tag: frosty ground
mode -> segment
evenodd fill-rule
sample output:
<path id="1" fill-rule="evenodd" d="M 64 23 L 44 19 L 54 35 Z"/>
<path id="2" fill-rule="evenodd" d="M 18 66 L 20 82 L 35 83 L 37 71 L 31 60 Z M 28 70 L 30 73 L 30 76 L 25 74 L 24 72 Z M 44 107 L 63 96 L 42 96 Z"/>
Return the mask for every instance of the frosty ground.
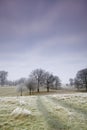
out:
<path id="1" fill-rule="evenodd" d="M 46 95 L 40 96 L 42 95 L 36 96 L 27 96 L 19 97 L 21 96 L 15 97 L 0 97 L 0 130 L 87 130 L 87 93 L 77 93 L 73 94 L 54 94 Z"/>

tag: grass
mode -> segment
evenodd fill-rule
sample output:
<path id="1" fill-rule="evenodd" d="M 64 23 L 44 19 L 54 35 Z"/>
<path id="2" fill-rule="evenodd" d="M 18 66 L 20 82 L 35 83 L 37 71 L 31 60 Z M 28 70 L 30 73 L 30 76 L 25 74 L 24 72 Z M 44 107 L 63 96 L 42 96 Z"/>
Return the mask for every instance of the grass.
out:
<path id="1" fill-rule="evenodd" d="M 17 93 L 15 87 L 0 87 L 0 96 L 17 96 Z"/>
<path id="2" fill-rule="evenodd" d="M 49 94 L 45 91 L 40 92 L 39 94 L 35 92 L 34 94 L 33 92 L 33 96 L 16 96 L 21 94 L 16 92 L 14 87 L 4 88 L 1 87 L 0 90 L 0 130 L 87 130 L 87 93 L 74 93 L 73 91 L 59 90 L 56 92 L 52 90 L 51 91 Z M 27 115 L 21 113 L 17 115 L 15 114 L 12 115 L 12 113 L 16 108 L 20 108 L 23 110 L 25 109 L 31 112 L 31 114 Z M 23 93 L 23 95 L 27 95 L 27 93 Z"/>
<path id="3" fill-rule="evenodd" d="M 1 87 L 0 85 L 0 96 L 10 96 L 8 97 L 13 96 L 20 96 L 20 92 L 17 92 L 16 90 L 16 86 L 12 87 Z M 46 87 L 43 91 L 41 88 L 39 93 L 35 92 L 32 92 L 32 95 L 45 95 L 57 93 L 63 94 L 61 93 L 72 93 L 77 91 L 75 90 L 54 90 L 50 89 L 50 92 L 47 92 Z M 25 91 L 24 93 L 23 91 L 23 96 L 28 96 L 29 94 L 29 93 Z"/>
<path id="4" fill-rule="evenodd" d="M 87 94 L 80 93 L 70 94 L 53 94 L 53 93 L 49 95 L 28 96 L 24 96 L 20 97 L 21 96 L 11 97 L 0 97 L 0 130 L 87 130 Z M 18 107 L 32 112 L 31 113 L 30 115 L 25 115 L 21 113 L 18 115 L 13 114 L 15 115 L 10 114 Z M 24 104 L 19 103 L 21 102 L 24 102 Z"/>
<path id="5" fill-rule="evenodd" d="M 54 101 L 53 102 L 59 103 L 60 105 L 66 108 L 74 110 L 80 113 L 84 114 L 85 117 L 87 114 L 87 102 L 85 102 L 84 101 L 84 97 L 82 102 L 82 99 L 80 96 L 79 99 L 76 97 L 69 99 L 71 98 L 67 98 L 64 100 L 65 99 L 60 99 L 52 97 L 48 98 Z M 87 97 L 85 97 L 85 101 L 87 100 Z M 81 102 L 79 102 L 80 100 Z"/>

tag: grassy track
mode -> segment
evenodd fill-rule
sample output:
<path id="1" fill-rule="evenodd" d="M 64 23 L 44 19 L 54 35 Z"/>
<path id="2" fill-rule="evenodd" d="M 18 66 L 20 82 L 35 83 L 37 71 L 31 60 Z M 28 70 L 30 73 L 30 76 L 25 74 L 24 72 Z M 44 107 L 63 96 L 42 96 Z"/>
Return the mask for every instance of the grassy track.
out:
<path id="1" fill-rule="evenodd" d="M 47 123 L 48 130 L 65 130 L 65 125 L 57 119 L 57 117 L 54 115 L 54 112 L 51 113 L 49 110 L 49 109 L 47 109 L 47 107 L 46 107 L 45 102 L 44 102 L 45 100 L 42 100 L 42 98 L 41 97 L 38 97 L 37 104 L 39 110 L 42 114 L 43 117 L 44 117 L 44 119 Z M 49 108 L 49 107 L 48 108 Z"/>
<path id="2" fill-rule="evenodd" d="M 59 94 L 53 95 L 45 95 L 41 96 L 41 95 L 37 96 L 33 96 L 15 97 L 0 97 L 0 130 L 87 130 L 87 94 L 78 94 Z M 29 115 L 23 115 L 23 113 L 22 113 L 18 115 L 14 114 L 14 115 L 11 114 L 17 107 L 31 111 L 31 114 Z M 21 104 L 22 101 L 25 104 Z"/>
<path id="3" fill-rule="evenodd" d="M 81 114 L 84 114 L 85 117 L 87 114 L 87 104 L 83 104 L 79 103 L 78 105 L 77 101 L 76 103 L 74 99 L 74 102 L 70 100 L 71 101 L 65 100 L 60 100 L 52 97 L 48 97 L 48 99 L 53 100 L 53 102 L 57 103 L 64 107 L 72 110 L 73 111 L 75 111 Z M 78 100 L 80 100 L 79 98 Z"/>

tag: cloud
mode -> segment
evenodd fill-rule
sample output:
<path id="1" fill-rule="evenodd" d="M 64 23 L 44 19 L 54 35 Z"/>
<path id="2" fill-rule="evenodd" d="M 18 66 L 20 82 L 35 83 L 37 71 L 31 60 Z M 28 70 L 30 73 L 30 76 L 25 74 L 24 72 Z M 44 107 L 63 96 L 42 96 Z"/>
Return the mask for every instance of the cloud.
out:
<path id="1" fill-rule="evenodd" d="M 19 1 L 11 1 L 7 2 L 5 1 L 3 5 L 2 7 L 1 5 L 1 12 L 4 12 L 2 13 L 1 14 L 0 24 L 1 32 L 1 36 L 4 35 L 8 35 L 6 36 L 19 39 L 24 37 L 24 38 L 37 35 L 41 36 L 41 34 L 44 35 L 46 35 L 51 32 L 51 33 L 56 31 L 56 33 L 63 33 L 68 31 L 70 34 L 70 30 L 73 31 L 73 27 L 75 30 L 74 32 L 78 30 L 80 27 L 82 31 L 82 28 L 86 25 L 87 18 L 85 14 L 85 4 L 84 4 L 81 2 L 74 2 L 70 1 L 62 2 L 54 2 L 52 6 L 49 2 L 49 1 L 42 2 L 38 1 L 37 3 L 35 2 L 29 1 L 31 2 L 26 1 L 26 2 L 21 1 L 21 6 Z M 84 24 L 85 21 L 85 25 Z M 82 25 L 83 27 L 81 27 Z M 49 5 L 51 6 L 48 6 Z M 75 29 L 76 28 L 78 29 Z"/>
<path id="2" fill-rule="evenodd" d="M 52 0 L 36 0 L 38 1 L 32 0 L 11 0 L 5 1 L 7 0 L 1 0 L 0 3 L 0 69 L 4 69 L 10 72 L 9 77 L 9 78 L 14 79 L 21 77 L 27 76 L 30 72 L 32 70 L 36 68 L 42 68 L 50 71 L 54 73 L 59 75 L 64 81 L 68 79 L 67 78 L 75 76 L 76 71 L 81 68 L 87 65 L 87 59 L 86 61 L 87 53 L 87 25 L 86 27 L 87 19 L 87 14 L 86 16 L 87 9 L 86 7 L 87 3 L 85 0 L 81 1 L 81 0 L 77 1 L 69 0 L 64 1 L 58 0 L 50 1 Z"/>

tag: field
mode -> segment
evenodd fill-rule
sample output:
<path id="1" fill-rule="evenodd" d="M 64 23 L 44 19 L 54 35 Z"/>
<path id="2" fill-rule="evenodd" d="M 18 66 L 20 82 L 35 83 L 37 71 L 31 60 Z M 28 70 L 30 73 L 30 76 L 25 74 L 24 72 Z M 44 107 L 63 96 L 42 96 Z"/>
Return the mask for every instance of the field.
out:
<path id="1" fill-rule="evenodd" d="M 15 87 L 0 87 L 0 96 L 17 96 L 17 93 Z"/>
<path id="2" fill-rule="evenodd" d="M 5 96 L 9 97 L 7 96 L 13 96 L 11 97 L 16 96 L 20 96 L 20 92 L 17 92 L 16 90 L 16 86 L 14 87 L 0 87 L 0 97 L 4 96 L 7 97 Z M 50 93 L 52 93 L 52 94 L 55 93 L 60 93 L 58 94 L 62 93 L 61 94 L 69 93 L 73 93 L 74 92 L 75 94 L 76 90 L 51 90 L 50 88 Z M 40 87 L 40 93 L 34 92 L 33 91 L 32 95 L 46 95 L 47 94 L 48 96 L 49 93 L 47 93 L 47 90 L 46 88 L 42 89 Z M 29 93 L 28 91 L 25 91 L 21 94 L 24 96 L 28 95 L 27 96 L 30 94 Z"/>
<path id="3" fill-rule="evenodd" d="M 60 94 L 56 93 L 58 94 L 41 95 L 33 96 L 24 96 L 20 97 L 20 96 L 9 97 L 5 97 L 1 96 L 0 99 L 0 130 L 87 130 L 87 93 L 82 93 L 64 94 Z"/>

